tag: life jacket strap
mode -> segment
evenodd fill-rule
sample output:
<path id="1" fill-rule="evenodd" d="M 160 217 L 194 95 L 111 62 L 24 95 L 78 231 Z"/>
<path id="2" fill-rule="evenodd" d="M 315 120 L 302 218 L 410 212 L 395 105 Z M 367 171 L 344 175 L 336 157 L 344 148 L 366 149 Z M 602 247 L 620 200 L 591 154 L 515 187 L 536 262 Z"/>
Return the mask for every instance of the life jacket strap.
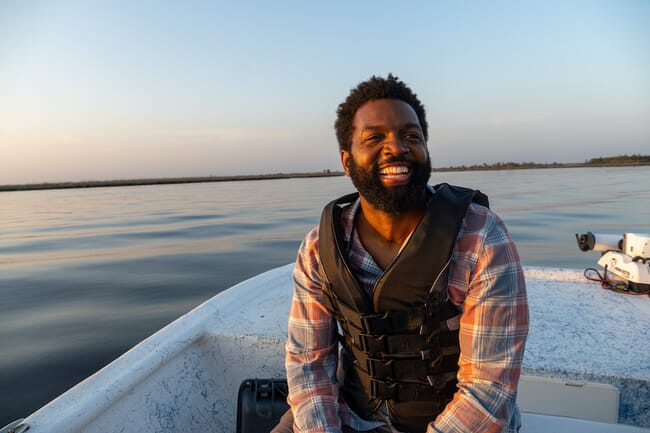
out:
<path id="1" fill-rule="evenodd" d="M 325 289 L 331 300 L 339 311 L 335 312 L 341 317 L 345 317 L 346 322 L 362 333 L 379 335 L 396 332 L 417 330 L 426 322 L 432 320 L 432 318 L 423 305 L 406 310 L 390 311 L 379 313 L 359 314 L 359 312 L 338 299 L 332 290 L 329 284 Z"/>
<path id="2" fill-rule="evenodd" d="M 455 372 L 457 369 L 458 355 L 458 351 L 447 348 L 444 350 L 433 350 L 427 349 L 423 350 L 419 353 L 419 357 L 405 358 L 401 358 L 374 357 L 358 352 L 354 346 L 351 350 L 351 354 L 357 361 L 353 366 L 367 376 L 383 379 L 389 379 L 393 380 L 402 379 L 411 379 L 444 372 Z"/>
<path id="3" fill-rule="evenodd" d="M 427 382 L 423 383 L 409 383 L 375 379 L 370 379 L 368 392 L 371 397 L 380 400 L 391 400 L 397 402 L 422 401 L 431 401 L 437 398 L 437 396 L 445 394 L 450 387 L 455 387 L 455 382 L 453 379 L 448 382 L 440 381 L 440 388 L 436 388 Z"/>
<path id="4" fill-rule="evenodd" d="M 377 335 L 362 333 L 356 333 L 351 330 L 348 340 L 350 344 L 365 354 L 382 354 L 386 355 L 391 354 L 400 354 L 405 357 L 420 357 L 421 351 L 427 349 L 429 345 L 427 336 L 409 334 L 387 335 Z"/>

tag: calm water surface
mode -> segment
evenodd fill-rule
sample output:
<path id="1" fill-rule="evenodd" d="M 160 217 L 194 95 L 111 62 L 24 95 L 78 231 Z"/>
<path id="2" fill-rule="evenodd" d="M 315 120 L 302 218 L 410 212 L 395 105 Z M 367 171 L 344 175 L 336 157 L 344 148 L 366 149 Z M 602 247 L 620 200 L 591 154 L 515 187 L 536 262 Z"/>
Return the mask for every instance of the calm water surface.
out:
<path id="1" fill-rule="evenodd" d="M 89 375 L 150 334 L 213 295 L 243 279 L 294 260 L 302 236 L 318 222 L 321 208 L 331 199 L 353 190 L 346 177 L 299 179 L 0 193 L 0 406 L 0 427 L 17 418 L 24 417 Z M 588 231 L 620 234 L 626 232 L 650 233 L 650 167 L 596 168 L 434 173 L 430 183 L 446 182 L 478 188 L 490 195 L 491 207 L 503 218 L 516 242 L 524 265 L 581 268 L 596 265 L 597 253 L 579 252 L 573 234 Z"/>

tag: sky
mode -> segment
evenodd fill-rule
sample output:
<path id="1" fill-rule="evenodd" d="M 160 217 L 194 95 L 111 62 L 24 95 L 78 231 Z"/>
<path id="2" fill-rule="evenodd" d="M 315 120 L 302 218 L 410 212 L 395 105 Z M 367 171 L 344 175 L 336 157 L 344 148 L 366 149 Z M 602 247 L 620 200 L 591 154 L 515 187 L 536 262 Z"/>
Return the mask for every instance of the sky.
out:
<path id="1" fill-rule="evenodd" d="M 358 83 L 374 75 L 395 74 L 416 92 L 427 110 L 432 166 L 441 167 L 501 162 L 583 162 L 593 157 L 650 153 L 650 0 L 450 1 L 218 1 L 0 0 L 0 184 L 171 177 L 215 176 L 340 170 L 340 158 L 333 128 L 337 106 Z"/>

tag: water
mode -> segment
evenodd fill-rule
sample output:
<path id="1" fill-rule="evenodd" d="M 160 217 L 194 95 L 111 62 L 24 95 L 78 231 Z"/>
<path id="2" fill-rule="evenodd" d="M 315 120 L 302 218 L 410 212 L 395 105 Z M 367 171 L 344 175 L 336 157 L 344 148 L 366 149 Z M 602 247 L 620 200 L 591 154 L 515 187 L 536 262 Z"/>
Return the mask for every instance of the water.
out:
<path id="1" fill-rule="evenodd" d="M 30 413 L 109 362 L 142 339 L 215 294 L 241 280 L 294 260 L 302 236 L 318 222 L 321 209 L 329 200 L 352 190 L 347 177 L 321 178 L 0 193 L 0 390 L 0 426 Z M 492 208 L 503 218 L 517 244 L 524 265 L 581 268 L 594 266 L 599 254 L 579 251 L 573 234 L 588 231 L 619 234 L 626 232 L 650 233 L 650 167 L 595 168 L 436 173 L 430 182 L 447 182 L 481 189 L 489 195 Z"/>

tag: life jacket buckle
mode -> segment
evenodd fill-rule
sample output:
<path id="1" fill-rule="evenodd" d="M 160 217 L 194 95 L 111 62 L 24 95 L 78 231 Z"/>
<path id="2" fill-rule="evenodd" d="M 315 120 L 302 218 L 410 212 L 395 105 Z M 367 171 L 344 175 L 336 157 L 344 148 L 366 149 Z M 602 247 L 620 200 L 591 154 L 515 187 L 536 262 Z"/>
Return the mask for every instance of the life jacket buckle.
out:
<path id="1" fill-rule="evenodd" d="M 439 353 L 437 357 L 430 363 L 430 367 L 435 368 L 441 367 L 440 366 L 442 362 L 443 358 L 443 357 L 442 353 Z"/>
<path id="2" fill-rule="evenodd" d="M 426 321 L 420 326 L 419 331 L 419 335 L 423 336 L 427 336 L 429 338 L 438 335 L 440 331 L 439 327 L 437 328 L 435 324 L 431 321 Z"/>
<path id="3" fill-rule="evenodd" d="M 384 360 L 376 358 L 367 358 L 366 362 L 369 375 L 373 377 L 388 378 L 394 376 L 394 362 L 391 360 Z"/>
<path id="4" fill-rule="evenodd" d="M 371 397 L 381 400 L 395 400 L 397 396 L 397 383 L 380 380 L 371 377 L 370 382 L 370 391 Z"/>
<path id="5" fill-rule="evenodd" d="M 441 376 L 439 375 L 436 375 L 432 376 L 427 376 L 427 381 L 431 388 L 435 390 L 436 394 L 441 394 L 444 390 L 447 385 L 447 381 Z"/>
<path id="6" fill-rule="evenodd" d="M 362 352 L 369 353 L 376 353 L 385 351 L 385 335 L 383 335 L 359 334 L 358 345 Z"/>
<path id="7" fill-rule="evenodd" d="M 390 332 L 392 328 L 392 324 L 390 319 L 391 313 L 386 311 L 385 313 L 367 314 L 361 316 L 361 323 L 363 327 L 364 332 L 369 333 L 383 333 Z"/>

